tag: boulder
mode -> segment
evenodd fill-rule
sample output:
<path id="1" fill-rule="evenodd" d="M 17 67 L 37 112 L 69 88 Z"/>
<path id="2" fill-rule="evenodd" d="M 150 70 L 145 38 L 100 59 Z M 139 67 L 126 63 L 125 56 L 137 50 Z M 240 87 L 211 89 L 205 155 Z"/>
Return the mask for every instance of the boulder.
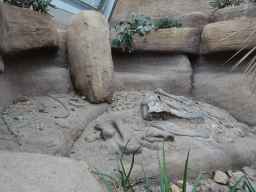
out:
<path id="1" fill-rule="evenodd" d="M 255 25 L 250 27 L 248 27 L 252 24 L 256 21 L 256 18 L 243 18 L 245 17 L 235 20 L 225 21 L 212 23 L 205 26 L 204 27 L 201 35 L 200 52 L 202 54 L 207 54 L 215 52 L 232 51 L 236 51 L 243 45 L 245 41 L 252 33 L 256 28 L 256 26 Z M 254 33 L 247 42 L 251 42 L 247 48 L 245 49 L 250 49 L 254 47 L 256 43 L 251 41 L 256 38 L 256 33 Z M 230 37 L 228 37 L 230 35 L 246 27 L 248 28 Z M 226 38 L 227 36 L 228 38 L 224 40 L 222 39 Z"/>
<path id="2" fill-rule="evenodd" d="M 84 95 L 92 103 L 98 103 L 102 102 L 107 101 L 113 92 L 113 76 L 114 70 L 111 53 L 111 46 L 109 40 L 109 27 L 107 19 L 100 13 L 93 11 L 82 11 L 77 14 L 73 15 L 70 20 L 68 27 L 68 54 L 70 66 L 71 77 L 76 89 Z"/>
<path id="3" fill-rule="evenodd" d="M 64 94 L 54 94 L 54 95 L 39 97 L 21 97 L 16 101 L 17 103 L 5 110 L 3 115 L 0 118 L 0 150 L 7 150 L 15 152 L 23 152 L 36 153 L 64 156 L 69 156 L 73 143 L 82 133 L 86 125 L 108 109 L 108 104 L 93 105 L 79 97 L 74 95 Z"/>
<path id="4" fill-rule="evenodd" d="M 256 4 L 254 3 L 245 3 L 238 6 L 227 7 L 222 9 L 217 10 L 217 11 L 210 15 L 210 20 L 211 24 L 213 22 L 225 21 L 237 19 L 243 17 L 251 18 L 255 18 L 256 16 Z"/>
<path id="5" fill-rule="evenodd" d="M 113 59 L 115 71 L 114 76 L 114 87 L 117 92 L 120 88 L 129 89 L 151 91 L 155 90 L 157 88 L 162 88 L 162 89 L 172 93 L 189 96 L 192 88 L 191 86 L 192 68 L 190 63 L 186 55 L 177 54 L 160 54 L 138 53 L 135 51 L 132 53 L 119 53 L 113 50 Z"/>
<path id="6" fill-rule="evenodd" d="M 184 27 L 198 28 L 202 28 L 206 25 L 209 24 L 209 15 L 201 12 L 190 12 L 192 13 L 187 13 L 180 16 L 174 19 L 181 23 L 182 23 L 183 28 Z"/>
<path id="7" fill-rule="evenodd" d="M 256 113 L 256 99 L 255 94 L 251 94 L 254 86 L 250 81 L 250 79 L 246 79 L 245 81 L 241 81 L 243 78 L 243 71 L 246 64 L 252 59 L 253 55 L 247 59 L 232 73 L 227 73 L 231 68 L 241 57 L 238 56 L 234 58 L 229 62 L 227 64 L 223 65 L 234 53 L 216 53 L 206 56 L 200 56 L 196 62 L 195 61 L 193 88 L 193 92 L 192 96 L 198 100 L 206 102 L 227 110 L 230 114 L 240 121 L 246 123 L 250 125 L 256 125 L 256 121 L 255 117 Z"/>
<path id="8" fill-rule="evenodd" d="M 52 47 L 57 48 L 58 46 L 57 31 L 55 27 L 54 22 L 50 16 L 46 14 L 31 10 L 31 9 L 22 8 L 15 6 L 0 3 L 0 54 L 11 54 L 13 53 L 31 49 L 35 49 L 47 47 Z"/>
<path id="9" fill-rule="evenodd" d="M 198 54 L 199 52 L 201 29 L 195 28 L 166 28 L 168 29 L 163 29 L 151 30 L 147 32 L 146 38 L 143 39 L 142 36 L 138 35 L 137 33 L 132 35 L 134 38 L 136 43 L 134 46 L 134 50 L 145 51 L 160 51 L 176 53 L 185 53 Z M 116 38 L 118 33 L 114 30 L 110 30 L 111 36 L 111 41 L 115 38 Z"/>
<path id="10" fill-rule="evenodd" d="M 47 192 L 52 191 L 59 191 L 66 192 L 70 191 L 85 192 L 101 192 L 104 190 L 90 172 L 89 166 L 85 162 L 73 160 L 73 159 L 62 157 L 58 157 L 47 155 L 41 154 L 19 153 L 13 153 L 5 151 L 0 151 L 0 173 L 1 191 L 9 192 L 13 191 L 17 192 L 28 191 Z"/>
<path id="11" fill-rule="evenodd" d="M 173 19 L 177 17 L 188 13 L 195 12 L 201 12 L 207 14 L 211 14 L 212 10 L 207 8 L 211 5 L 209 5 L 210 0 L 194 0 L 186 1 L 186 3 L 183 2 L 185 1 L 179 0 L 169 0 L 167 1 L 163 0 L 159 1 L 149 0 L 132 0 L 128 1 L 124 0 L 119 0 L 117 4 L 112 17 L 110 21 L 110 26 L 118 25 L 119 22 L 124 19 L 130 19 L 131 17 L 131 13 L 135 13 L 138 18 L 141 14 L 142 14 L 146 16 L 150 16 L 152 18 L 163 18 L 167 17 L 171 19 Z"/>

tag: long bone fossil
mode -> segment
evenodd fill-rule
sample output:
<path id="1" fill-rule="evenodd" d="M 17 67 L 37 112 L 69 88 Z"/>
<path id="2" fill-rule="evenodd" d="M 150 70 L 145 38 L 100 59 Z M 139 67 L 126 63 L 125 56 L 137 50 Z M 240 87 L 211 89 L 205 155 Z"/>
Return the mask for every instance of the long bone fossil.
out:
<path id="1" fill-rule="evenodd" d="M 121 118 L 122 117 L 117 116 L 117 117 L 112 118 L 111 123 L 118 131 L 120 134 L 122 141 L 123 142 L 119 144 L 120 149 L 122 150 L 124 149 L 126 144 L 129 140 L 131 138 L 130 136 L 125 129 L 125 127 L 124 123 Z M 131 154 L 135 152 L 138 149 L 137 153 L 142 153 L 142 149 L 140 145 L 138 143 L 134 142 L 129 142 L 126 148 L 125 153 L 126 154 Z"/>
<path id="2" fill-rule="evenodd" d="M 100 134 L 101 136 L 105 141 L 108 138 L 112 137 L 115 134 L 116 130 L 113 126 L 113 125 L 105 123 L 97 123 L 94 128 L 102 131 L 101 132 Z"/>

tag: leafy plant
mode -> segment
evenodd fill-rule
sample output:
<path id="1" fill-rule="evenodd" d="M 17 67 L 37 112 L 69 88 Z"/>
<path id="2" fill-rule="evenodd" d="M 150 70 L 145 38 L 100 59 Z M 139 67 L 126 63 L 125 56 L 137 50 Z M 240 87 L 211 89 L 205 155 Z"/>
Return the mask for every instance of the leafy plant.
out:
<path id="1" fill-rule="evenodd" d="M 19 6 L 17 7 L 30 8 L 32 6 L 34 11 L 39 11 L 37 12 L 42 11 L 40 12 L 45 13 L 51 16 L 53 16 L 48 13 L 49 9 L 46 8 L 49 6 L 56 9 L 58 8 L 56 6 L 51 4 L 51 1 L 53 0 L 3 0 L 4 3 L 8 3 L 12 5 Z"/>
<path id="2" fill-rule="evenodd" d="M 155 28 L 162 28 L 160 29 L 164 28 L 168 28 L 175 27 L 179 28 L 177 27 L 182 27 L 182 24 L 176 21 L 174 21 L 171 19 L 166 18 L 162 18 L 160 19 L 155 21 L 154 26 L 155 24 Z"/>
<path id="3" fill-rule="evenodd" d="M 132 14 L 132 18 L 131 22 L 129 22 L 125 19 L 121 22 L 119 24 L 120 26 L 124 24 L 129 25 L 129 26 L 122 27 L 116 26 L 114 28 L 110 28 L 117 31 L 118 33 L 117 37 L 116 38 L 112 40 L 112 45 L 114 45 L 117 47 L 121 47 L 124 52 L 127 48 L 129 51 L 130 52 L 132 52 L 133 45 L 135 44 L 135 41 L 133 37 L 132 38 L 132 33 L 137 33 L 144 38 L 146 37 L 146 33 L 151 29 L 153 29 L 155 28 L 153 24 L 149 23 L 148 25 L 147 22 L 149 20 L 152 18 L 141 15 L 138 19 L 137 17 L 136 19 L 134 14 Z"/>
<path id="4" fill-rule="evenodd" d="M 256 3 L 256 0 L 248 0 L 249 3 Z"/>

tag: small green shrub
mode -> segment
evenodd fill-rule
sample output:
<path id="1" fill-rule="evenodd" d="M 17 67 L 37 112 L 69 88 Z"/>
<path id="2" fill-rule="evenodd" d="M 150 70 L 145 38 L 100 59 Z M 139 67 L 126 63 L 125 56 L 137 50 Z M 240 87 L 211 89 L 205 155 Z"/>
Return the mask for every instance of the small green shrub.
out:
<path id="1" fill-rule="evenodd" d="M 166 18 L 162 18 L 160 19 L 155 21 L 154 26 L 155 24 L 155 28 L 162 28 L 160 29 L 164 28 L 168 28 L 175 27 L 179 28 L 177 27 L 182 27 L 182 24 L 176 21 L 174 21 L 171 19 Z"/>
<path id="2" fill-rule="evenodd" d="M 224 7 L 232 6 L 233 2 L 233 0 L 216 0 L 208 3 L 212 6 L 210 9 L 215 9 L 213 12 L 213 13 L 219 9 L 226 8 Z"/>
<path id="3" fill-rule="evenodd" d="M 130 52 L 132 52 L 132 49 L 135 42 L 134 38 L 132 37 L 132 33 L 137 33 L 144 38 L 146 37 L 146 33 L 151 29 L 154 29 L 154 25 L 150 23 L 148 25 L 147 22 L 148 21 L 152 19 L 150 17 L 146 17 L 143 15 L 142 14 L 139 18 L 135 18 L 135 16 L 136 15 L 132 14 L 132 18 L 131 22 L 128 22 L 125 18 L 121 23 L 120 21 L 119 26 L 115 26 L 115 27 L 110 29 L 115 30 L 118 32 L 117 38 L 113 39 L 111 44 L 117 47 L 121 47 L 124 52 L 127 48 L 129 51 Z M 122 27 L 118 27 L 124 24 L 129 25 L 129 26 Z"/>
<path id="4" fill-rule="evenodd" d="M 20 7 L 26 8 L 30 8 L 32 6 L 34 11 L 39 11 L 37 12 L 42 11 L 40 12 L 45 13 L 51 16 L 53 16 L 48 13 L 49 9 L 46 8 L 49 6 L 56 9 L 58 8 L 56 6 L 51 4 L 51 1 L 53 0 L 3 0 L 4 3 L 6 3 Z"/>

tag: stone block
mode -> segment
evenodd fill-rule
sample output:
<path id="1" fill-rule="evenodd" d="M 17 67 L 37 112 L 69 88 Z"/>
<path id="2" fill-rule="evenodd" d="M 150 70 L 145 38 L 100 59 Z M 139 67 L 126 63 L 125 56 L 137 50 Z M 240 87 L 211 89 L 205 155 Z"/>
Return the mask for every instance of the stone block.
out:
<path id="1" fill-rule="evenodd" d="M 22 8 L 6 4 L 0 3 L 0 54 L 4 55 L 5 54 L 9 54 L 16 53 L 22 51 L 31 49 L 35 49 L 49 47 L 53 47 L 58 48 L 57 30 L 55 26 L 54 22 L 50 16 L 46 14 L 31 10 L 32 9 Z"/>

